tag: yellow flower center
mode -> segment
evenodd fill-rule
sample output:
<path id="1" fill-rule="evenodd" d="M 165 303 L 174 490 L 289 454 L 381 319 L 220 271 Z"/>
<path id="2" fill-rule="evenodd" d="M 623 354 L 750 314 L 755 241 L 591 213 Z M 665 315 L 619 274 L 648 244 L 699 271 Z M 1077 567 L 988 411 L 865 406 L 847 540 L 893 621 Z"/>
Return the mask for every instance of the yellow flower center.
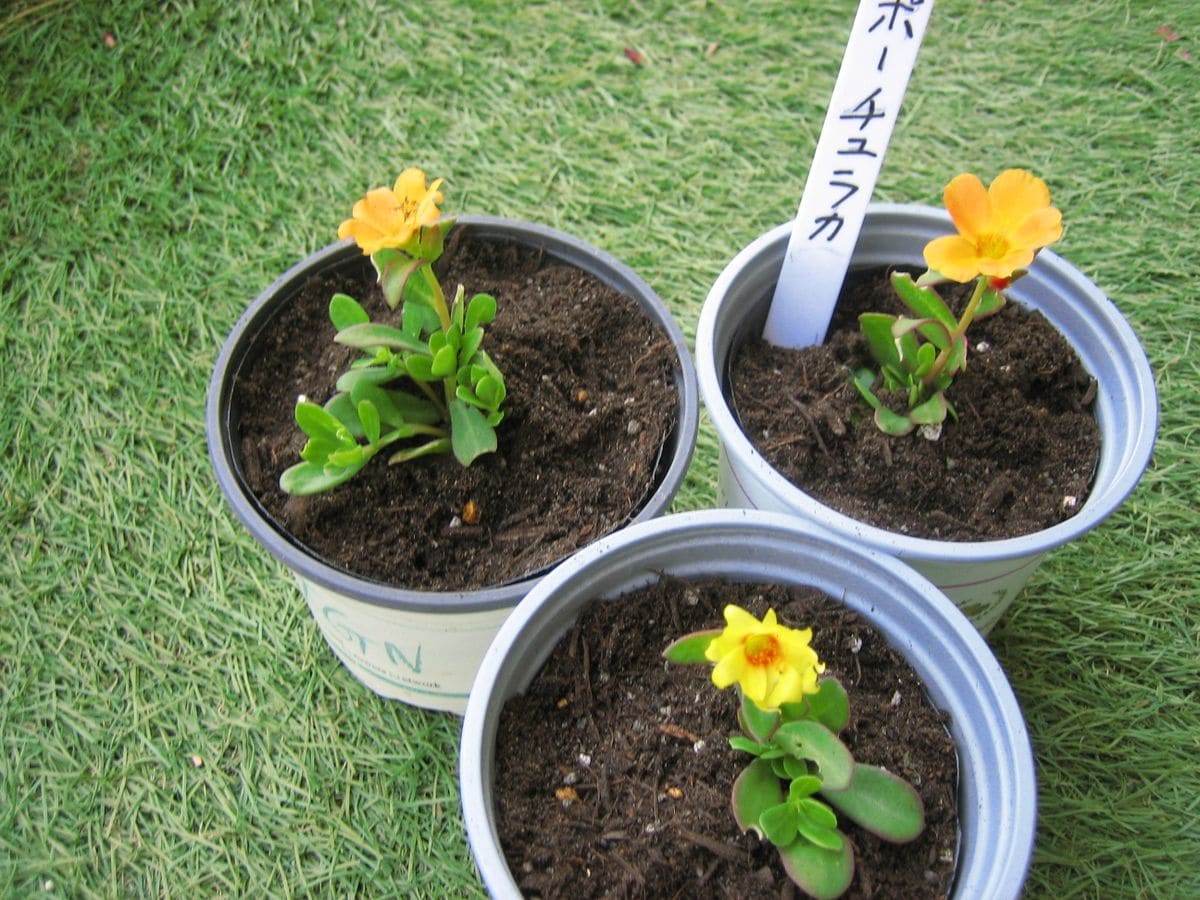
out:
<path id="1" fill-rule="evenodd" d="M 780 646 L 776 637 L 769 634 L 755 634 L 747 637 L 744 646 L 744 652 L 747 660 L 752 666 L 763 667 L 773 665 L 780 658 Z"/>
<path id="2" fill-rule="evenodd" d="M 978 241 L 978 251 L 981 256 L 993 259 L 1001 259 L 1010 252 L 1011 245 L 1007 237 L 1001 234 L 987 234 L 980 237 Z"/>
<path id="3" fill-rule="evenodd" d="M 397 213 L 405 222 L 410 221 L 415 215 L 417 211 L 417 204 L 409 198 L 398 198 L 398 204 L 392 207 L 393 212 Z"/>

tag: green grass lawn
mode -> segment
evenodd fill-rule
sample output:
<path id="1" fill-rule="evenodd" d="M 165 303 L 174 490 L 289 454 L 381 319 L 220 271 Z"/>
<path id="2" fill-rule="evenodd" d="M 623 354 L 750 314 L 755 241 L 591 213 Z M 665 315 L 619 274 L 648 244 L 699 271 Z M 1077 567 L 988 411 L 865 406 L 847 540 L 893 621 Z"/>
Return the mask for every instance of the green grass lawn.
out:
<path id="1" fill-rule="evenodd" d="M 203 430 L 205 391 L 218 346 L 247 303 L 285 267 L 333 238 L 353 199 L 412 163 L 446 179 L 448 209 L 533 219 L 575 234 L 626 260 L 658 290 L 691 336 L 705 291 L 728 260 L 756 235 L 794 215 L 855 2 L 485 2 L 95 3 L 11 0 L 0 11 L 0 894 L 16 896 L 477 896 L 460 816 L 455 774 L 458 719 L 379 700 L 356 684 L 327 649 L 292 583 L 228 514 L 207 463 Z M 1088 537 L 1051 555 L 990 639 L 1026 711 L 1038 762 L 1040 818 L 1030 897 L 1200 897 L 1200 534 L 1199 337 L 1200 14 L 1193 0 L 940 0 L 875 196 L 934 204 L 952 174 L 1026 166 L 1047 179 L 1068 225 L 1058 251 L 1094 279 L 1132 321 L 1155 367 L 1163 410 L 1155 460 L 1126 506 Z M 716 440 L 706 425 L 678 509 L 712 505 Z"/>

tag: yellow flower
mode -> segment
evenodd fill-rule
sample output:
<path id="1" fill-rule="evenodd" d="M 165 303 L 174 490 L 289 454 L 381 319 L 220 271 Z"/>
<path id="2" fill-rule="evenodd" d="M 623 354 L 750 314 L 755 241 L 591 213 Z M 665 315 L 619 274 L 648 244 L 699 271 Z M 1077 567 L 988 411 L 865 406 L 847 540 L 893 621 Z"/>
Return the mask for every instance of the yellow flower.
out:
<path id="1" fill-rule="evenodd" d="M 781 704 L 799 701 L 805 694 L 817 692 L 817 677 L 825 668 L 810 645 L 811 629 L 797 630 L 778 624 L 774 610 L 769 609 L 761 622 L 748 612 L 734 605 L 726 605 L 724 612 L 727 627 L 710 642 L 705 652 L 706 658 L 716 664 L 712 672 L 712 682 L 719 688 L 725 688 L 735 683 L 739 684 L 745 697 L 764 710 L 777 709 Z"/>
<path id="2" fill-rule="evenodd" d="M 934 239 L 924 249 L 925 260 L 930 269 L 955 282 L 966 283 L 981 275 L 1002 279 L 1010 278 L 1015 270 L 1030 266 L 1037 250 L 1061 238 L 1061 212 L 1050 204 L 1050 192 L 1043 181 L 1025 170 L 1009 169 L 997 176 L 986 190 L 974 174 L 960 174 L 949 183 L 944 192 L 944 203 L 959 233 Z"/>
<path id="3" fill-rule="evenodd" d="M 352 218 L 342 222 L 338 230 L 339 238 L 353 237 L 365 255 L 369 255 L 386 248 L 403 248 L 414 240 L 418 234 L 420 227 L 430 225 L 440 217 L 441 213 L 437 205 L 444 198 L 438 189 L 444 179 L 438 179 L 427 187 L 425 173 L 417 168 L 409 168 L 398 177 L 393 188 L 377 188 L 370 191 L 353 205 Z"/>

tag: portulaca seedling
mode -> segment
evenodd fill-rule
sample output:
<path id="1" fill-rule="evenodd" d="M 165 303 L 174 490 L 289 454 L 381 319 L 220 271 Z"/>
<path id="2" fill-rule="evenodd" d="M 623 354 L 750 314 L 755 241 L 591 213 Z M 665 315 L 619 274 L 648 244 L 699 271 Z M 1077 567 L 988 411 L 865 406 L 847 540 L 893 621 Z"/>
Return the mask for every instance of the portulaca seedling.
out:
<path id="1" fill-rule="evenodd" d="M 327 490 L 350 479 L 382 450 L 406 441 L 391 453 L 389 463 L 400 463 L 431 454 L 450 453 L 465 467 L 479 456 L 497 450 L 496 428 L 504 418 L 505 382 L 502 374 L 483 348 L 485 329 L 498 312 L 495 298 L 482 292 L 468 298 L 461 284 L 449 304 L 433 269 L 454 221 L 441 215 L 441 178 L 428 185 L 424 172 L 412 167 L 401 174 L 392 188 L 376 188 L 354 204 L 351 218 L 340 224 L 339 238 L 352 237 L 374 265 L 388 307 L 397 313 L 395 322 L 374 322 L 358 300 L 340 292 L 332 297 L 328 314 L 337 331 L 335 341 L 363 352 L 336 383 L 337 393 L 323 406 L 299 399 L 294 418 L 309 439 L 300 453 L 302 461 L 282 473 L 281 488 L 290 494 L 309 494 Z"/>
<path id="2" fill-rule="evenodd" d="M 972 322 L 998 312 L 1006 302 L 1003 290 L 1026 273 L 1038 251 L 1062 237 L 1061 212 L 1050 204 L 1050 192 L 1043 181 L 1025 170 L 1011 169 L 998 175 L 987 189 L 975 175 L 961 173 L 944 190 L 944 202 L 958 233 L 936 238 L 923 249 L 928 270 L 915 281 L 906 273 L 893 274 L 891 283 L 912 316 L 865 313 L 858 320 L 870 352 L 880 367 L 878 375 L 867 367 L 853 373 L 853 384 L 874 410 L 874 422 L 883 432 L 901 437 L 920 425 L 938 429 L 953 409 L 944 395 L 958 373 L 966 368 L 968 353 L 967 330 Z M 976 286 L 961 315 L 956 317 L 932 287 L 943 282 L 968 283 L 974 279 Z M 881 381 L 885 397 L 875 394 Z M 891 405 L 884 401 L 897 398 Z"/>
<path id="3" fill-rule="evenodd" d="M 794 883 L 814 898 L 836 898 L 846 891 L 855 875 L 852 844 L 839 828 L 839 814 L 891 843 L 914 841 L 924 830 L 924 808 L 918 793 L 907 782 L 882 768 L 857 762 L 838 736 L 851 720 L 848 694 L 835 678 L 822 676 L 825 668 L 810 645 L 812 629 L 793 629 L 779 623 L 773 609 L 761 621 L 741 608 L 730 604 L 724 609 L 725 629 L 695 632 L 672 643 L 664 652 L 665 659 L 680 664 L 713 664 L 712 681 L 720 689 L 736 685 L 740 690 L 739 725 L 742 733 L 729 739 L 732 748 L 754 757 L 732 785 L 732 810 L 739 827 L 775 844 L 784 868 Z"/>

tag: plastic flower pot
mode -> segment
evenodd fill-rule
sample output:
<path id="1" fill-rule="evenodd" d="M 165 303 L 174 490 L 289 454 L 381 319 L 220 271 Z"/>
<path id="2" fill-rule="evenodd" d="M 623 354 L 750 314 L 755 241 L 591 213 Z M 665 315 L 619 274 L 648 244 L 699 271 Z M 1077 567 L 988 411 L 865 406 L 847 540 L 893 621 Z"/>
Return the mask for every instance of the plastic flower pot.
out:
<path id="1" fill-rule="evenodd" d="M 1084 275 L 1056 254 L 1042 250 L 1029 273 L 1005 293 L 1011 300 L 1040 311 L 1070 343 L 1097 384 L 1095 411 L 1101 434 L 1100 456 L 1089 496 L 1074 517 L 1042 531 L 1008 539 L 972 542 L 946 542 L 894 533 L 844 515 L 811 497 L 771 466 L 746 437 L 727 400 L 728 372 L 732 353 L 746 335 L 761 331 L 782 263 L 791 227 L 790 222 L 765 233 L 740 252 L 718 277 L 704 303 L 697 330 L 696 363 L 702 397 L 720 441 L 718 505 L 781 511 L 817 523 L 844 538 L 900 558 L 938 585 L 986 633 L 995 625 L 1045 554 L 1093 529 L 1126 499 L 1149 462 L 1159 417 L 1153 375 L 1139 340 L 1113 303 Z M 948 214 L 939 209 L 914 205 L 872 204 L 850 264 L 856 268 L 903 265 L 923 268 L 922 249 L 929 240 L 954 231 Z"/>
<path id="2" fill-rule="evenodd" d="M 495 741 L 504 701 L 524 691 L 585 606 L 596 599 L 615 603 L 620 595 L 657 580 L 663 572 L 682 579 L 720 577 L 728 580 L 813 586 L 841 600 L 878 628 L 923 680 L 934 704 L 950 714 L 950 730 L 958 745 L 960 844 L 953 896 L 978 900 L 1018 897 L 1031 859 L 1036 825 L 1036 788 L 1032 750 L 1022 714 L 1003 670 L 974 626 L 939 590 L 904 564 L 793 517 L 759 511 L 727 509 L 674 515 L 633 526 L 595 542 L 558 567 L 531 591 L 501 628 L 481 663 L 464 717 L 460 761 L 462 805 L 470 846 L 484 885 L 495 899 L 521 896 L 498 840 L 493 800 Z"/>
<path id="3" fill-rule="evenodd" d="M 265 514 L 247 487 L 239 459 L 238 412 L 232 401 L 239 370 L 254 356 L 262 331 L 289 307 L 309 277 L 361 260 L 361 252 L 351 239 L 328 246 L 294 266 L 257 297 L 230 333 L 216 362 L 208 397 L 206 425 L 209 451 L 220 488 L 237 517 L 268 552 L 292 571 L 328 645 L 357 679 L 380 695 L 423 707 L 461 713 L 480 658 L 503 620 L 538 580 L 535 575 L 516 582 L 469 591 L 427 591 L 377 583 L 337 569 L 296 543 L 278 523 Z M 458 216 L 458 227 L 469 227 L 476 238 L 516 243 L 543 251 L 548 257 L 584 270 L 637 301 L 643 312 L 669 337 L 674 351 L 678 398 L 677 423 L 665 449 L 661 477 L 633 521 L 649 519 L 665 512 L 682 481 L 694 447 L 699 403 L 694 371 L 683 335 L 659 297 L 641 278 L 612 256 L 571 236 L 537 225 L 484 216 Z"/>

